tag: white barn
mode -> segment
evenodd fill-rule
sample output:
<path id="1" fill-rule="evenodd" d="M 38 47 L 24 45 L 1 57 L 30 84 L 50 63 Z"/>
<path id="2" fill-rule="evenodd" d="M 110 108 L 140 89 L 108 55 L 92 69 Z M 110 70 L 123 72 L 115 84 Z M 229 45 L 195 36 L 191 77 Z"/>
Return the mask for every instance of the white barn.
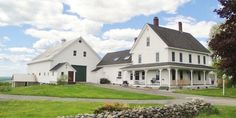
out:
<path id="1" fill-rule="evenodd" d="M 112 83 L 117 84 L 121 84 L 125 81 L 129 83 L 129 85 L 138 86 L 161 87 L 175 88 L 182 87 L 207 87 L 216 86 L 217 82 L 216 74 L 213 72 L 213 68 L 211 66 L 211 59 L 209 50 L 204 47 L 200 42 L 189 33 L 182 31 L 182 22 L 179 22 L 179 30 L 175 30 L 159 26 L 159 21 L 156 16 L 153 20 L 153 24 L 145 24 L 145 25 L 135 41 L 131 49 L 127 50 L 109 53 L 104 56 L 102 60 L 98 63 L 97 68 L 92 72 L 96 72 L 97 78 L 105 78 L 109 79 Z"/>
<path id="2" fill-rule="evenodd" d="M 73 40 L 68 41 L 64 40 L 61 44 L 51 48 L 46 51 L 34 59 L 29 63 L 28 64 L 28 74 L 30 74 L 34 75 L 39 83 L 55 83 L 57 82 L 59 78 L 63 77 L 63 76 L 67 78 L 68 83 L 81 82 L 97 82 L 96 78 L 94 73 L 90 72 L 96 67 L 96 64 L 100 61 L 100 57 L 97 54 L 86 42 L 81 36 L 80 38 Z"/>

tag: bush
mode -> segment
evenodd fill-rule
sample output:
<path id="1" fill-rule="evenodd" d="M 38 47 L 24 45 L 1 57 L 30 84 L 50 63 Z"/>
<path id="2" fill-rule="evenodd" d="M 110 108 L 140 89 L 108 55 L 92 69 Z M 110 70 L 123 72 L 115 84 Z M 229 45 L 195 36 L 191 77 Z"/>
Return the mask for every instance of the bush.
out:
<path id="1" fill-rule="evenodd" d="M 0 86 L 10 86 L 11 84 L 12 83 L 6 82 L 0 82 Z"/>
<path id="2" fill-rule="evenodd" d="M 96 114 L 98 114 L 106 111 L 109 112 L 118 111 L 127 110 L 129 108 L 128 105 L 129 104 L 119 103 L 106 103 L 101 107 L 97 108 L 94 112 Z"/>
<path id="3" fill-rule="evenodd" d="M 67 76 L 63 75 L 61 76 L 57 79 L 57 84 L 60 85 L 65 85 L 69 82 L 66 81 L 68 80 Z"/>
<path id="4" fill-rule="evenodd" d="M 111 83 L 110 80 L 109 80 L 106 78 L 101 78 L 100 80 L 100 84 L 110 84 Z"/>
<path id="5" fill-rule="evenodd" d="M 6 92 L 11 91 L 12 87 L 11 89 L 11 86 L 0 86 L 0 92 Z"/>

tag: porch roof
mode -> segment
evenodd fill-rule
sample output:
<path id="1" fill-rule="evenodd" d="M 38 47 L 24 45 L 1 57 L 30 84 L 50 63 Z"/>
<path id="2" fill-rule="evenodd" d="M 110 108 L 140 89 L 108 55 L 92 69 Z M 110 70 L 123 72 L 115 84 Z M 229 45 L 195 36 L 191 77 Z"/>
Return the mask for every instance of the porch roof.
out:
<path id="1" fill-rule="evenodd" d="M 155 63 L 143 64 L 139 64 L 128 66 L 121 69 L 133 69 L 148 68 L 163 67 L 167 67 L 165 66 L 172 67 L 186 68 L 190 68 L 197 69 L 195 68 L 202 69 L 212 70 L 215 68 L 208 66 L 204 65 L 190 64 L 183 63 L 169 62 L 164 62 L 160 63 Z"/>

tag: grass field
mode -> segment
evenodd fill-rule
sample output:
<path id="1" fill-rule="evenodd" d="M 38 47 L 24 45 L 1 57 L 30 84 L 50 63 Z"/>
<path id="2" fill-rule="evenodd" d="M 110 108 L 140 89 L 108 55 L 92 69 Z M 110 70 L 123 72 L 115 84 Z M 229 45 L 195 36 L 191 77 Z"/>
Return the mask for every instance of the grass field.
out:
<path id="1" fill-rule="evenodd" d="M 236 106 L 216 106 L 219 111 L 219 114 L 208 115 L 202 114 L 197 117 L 198 118 L 235 118 L 236 116 Z"/>
<path id="2" fill-rule="evenodd" d="M 236 98 L 236 88 L 226 88 L 225 91 L 225 96 L 222 95 L 222 89 L 208 89 L 192 90 L 179 90 L 175 92 L 179 93 L 190 94 L 201 95 L 206 96 L 221 97 L 227 97 Z"/>
<path id="3" fill-rule="evenodd" d="M 93 113 L 94 110 L 98 107 L 103 105 L 103 103 L 83 102 L 61 102 L 43 101 L 0 101 L 0 118 L 55 118 L 58 116 L 62 116 L 75 115 L 79 113 Z M 143 105 L 133 104 L 128 105 L 132 108 L 135 107 L 140 107 L 155 106 L 159 106 L 161 105 L 153 104 L 145 104 Z"/>
<path id="4" fill-rule="evenodd" d="M 167 99 L 171 97 L 168 97 L 155 95 L 136 93 L 116 90 L 99 87 L 93 86 L 95 85 L 85 84 L 78 84 L 74 85 L 39 85 L 35 86 L 19 87 L 13 88 L 9 91 L 5 92 L 1 92 L 4 94 L 10 94 L 27 95 L 46 96 L 66 97 L 86 98 L 91 98 L 110 99 L 123 99 L 136 100 L 159 99 Z"/>
<path id="5" fill-rule="evenodd" d="M 84 113 L 93 113 L 94 110 L 99 107 L 103 105 L 104 103 L 83 102 L 62 102 L 42 101 L 0 101 L 0 118 L 54 118 L 58 116 L 73 116 L 79 113 L 81 114 Z M 208 115 L 202 114 L 196 118 L 235 118 L 236 114 L 236 105 L 235 107 L 229 106 L 215 106 L 219 109 L 219 114 Z M 143 105 L 135 104 L 131 104 L 129 105 L 131 108 L 138 107 L 159 106 L 163 106 L 162 105 L 154 104 L 141 104 Z"/>

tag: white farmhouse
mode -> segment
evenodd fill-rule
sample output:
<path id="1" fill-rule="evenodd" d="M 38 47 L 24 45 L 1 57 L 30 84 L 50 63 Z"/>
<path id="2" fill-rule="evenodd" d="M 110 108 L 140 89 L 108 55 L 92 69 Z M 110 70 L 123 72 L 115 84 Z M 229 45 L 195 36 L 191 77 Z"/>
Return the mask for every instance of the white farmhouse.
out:
<path id="1" fill-rule="evenodd" d="M 73 40 L 68 41 L 64 40 L 63 40 L 61 44 L 55 47 L 53 47 L 49 49 L 34 59 L 29 63 L 28 64 L 28 73 L 34 75 L 39 83 L 55 83 L 57 82 L 59 78 L 64 77 L 68 79 L 66 80 L 70 83 L 79 82 L 97 82 L 96 78 L 94 73 L 90 72 L 96 67 L 96 65 L 100 60 L 100 58 L 94 50 L 80 37 L 80 38 Z"/>
<path id="2" fill-rule="evenodd" d="M 215 86 L 217 83 L 216 78 L 216 74 L 212 72 L 210 52 L 189 33 L 182 31 L 182 22 L 179 22 L 179 30 L 175 30 L 159 26 L 159 21 L 156 16 L 153 20 L 153 24 L 145 24 L 145 25 L 135 41 L 131 49 L 129 50 L 114 52 L 106 54 L 93 71 L 97 76 L 97 78 L 107 78 L 113 83 L 117 84 L 121 84 L 125 81 L 129 83 L 129 85 L 138 86 L 161 87 L 175 88 L 176 87 L 204 87 Z"/>

